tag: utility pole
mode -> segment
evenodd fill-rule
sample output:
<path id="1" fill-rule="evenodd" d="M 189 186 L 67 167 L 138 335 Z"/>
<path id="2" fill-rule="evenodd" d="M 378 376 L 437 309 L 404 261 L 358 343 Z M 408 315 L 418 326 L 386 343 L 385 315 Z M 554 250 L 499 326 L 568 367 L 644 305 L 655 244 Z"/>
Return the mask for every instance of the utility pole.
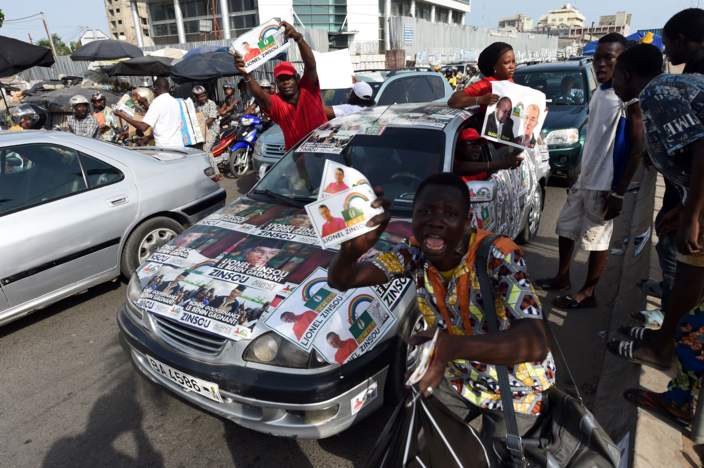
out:
<path id="1" fill-rule="evenodd" d="M 53 40 L 53 39 L 49 31 L 48 24 L 46 20 L 46 15 L 42 12 L 40 12 L 42 19 L 43 25 L 51 48 L 55 60 L 58 57 Z"/>
<path id="2" fill-rule="evenodd" d="M 27 36 L 28 34 L 28 39 L 30 44 L 33 44 L 33 41 L 30 33 L 28 31 Z"/>

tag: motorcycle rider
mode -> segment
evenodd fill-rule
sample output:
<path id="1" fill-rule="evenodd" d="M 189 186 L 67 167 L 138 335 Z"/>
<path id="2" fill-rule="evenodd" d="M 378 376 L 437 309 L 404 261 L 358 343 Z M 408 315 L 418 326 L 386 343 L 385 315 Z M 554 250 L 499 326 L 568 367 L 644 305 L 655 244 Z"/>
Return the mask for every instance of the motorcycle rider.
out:
<path id="1" fill-rule="evenodd" d="M 13 124 L 7 131 L 21 131 L 33 129 L 38 129 L 42 128 L 41 116 L 37 112 L 30 104 L 22 104 L 10 109 L 10 114 Z"/>

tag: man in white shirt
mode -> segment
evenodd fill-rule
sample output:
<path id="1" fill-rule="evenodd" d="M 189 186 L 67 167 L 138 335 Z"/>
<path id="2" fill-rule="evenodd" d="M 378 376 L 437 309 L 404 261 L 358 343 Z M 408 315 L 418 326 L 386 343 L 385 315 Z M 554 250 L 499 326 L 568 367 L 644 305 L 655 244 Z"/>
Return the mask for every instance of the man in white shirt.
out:
<path id="1" fill-rule="evenodd" d="M 639 105 L 625 106 L 613 90 L 612 79 L 617 58 L 626 49 L 627 41 L 621 34 L 611 33 L 601 38 L 594 56 L 593 65 L 600 85 L 591 98 L 589 106 L 589 119 L 583 151 L 580 175 L 568 192 L 567 200 L 560 214 L 556 229 L 559 239 L 559 267 L 556 277 L 535 281 L 538 286 L 546 290 L 567 290 L 571 289 L 570 276 L 570 267 L 576 241 L 580 241 L 582 249 L 589 252 L 587 276 L 583 287 L 574 294 L 557 297 L 552 303 L 561 309 L 597 308 L 595 289 L 606 265 L 613 228 L 613 219 L 620 214 L 624 193 L 637 169 L 644 150 L 643 128 Z M 624 125 L 627 117 L 631 125 Z"/>
<path id="2" fill-rule="evenodd" d="M 328 119 L 330 120 L 334 118 L 358 112 L 364 108 L 369 107 L 374 105 L 374 100 L 372 99 L 373 91 L 371 86 L 365 82 L 361 81 L 353 84 L 353 86 L 349 96 L 347 104 L 343 104 L 331 106 L 325 106 L 325 112 Z"/>
<path id="3" fill-rule="evenodd" d="M 155 139 L 155 146 L 160 147 L 168 147 L 175 148 L 184 147 L 181 129 L 181 112 L 180 107 L 176 99 L 169 94 L 170 86 L 168 78 L 160 77 L 155 81 L 154 86 L 156 97 L 150 105 L 142 121 L 138 121 L 132 118 L 124 112 L 116 110 L 115 114 L 133 126 L 143 134 L 151 128 Z"/>

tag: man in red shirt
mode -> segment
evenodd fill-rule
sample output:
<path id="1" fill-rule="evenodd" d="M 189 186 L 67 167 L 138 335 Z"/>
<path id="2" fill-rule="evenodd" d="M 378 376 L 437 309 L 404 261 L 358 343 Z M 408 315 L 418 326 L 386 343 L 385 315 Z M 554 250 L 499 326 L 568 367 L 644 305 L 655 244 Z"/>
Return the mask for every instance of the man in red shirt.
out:
<path id="1" fill-rule="evenodd" d="M 310 132 L 327 121 L 323 103 L 321 98 L 315 60 L 312 49 L 305 41 L 302 35 L 298 32 L 287 22 L 282 22 L 286 37 L 294 40 L 298 45 L 304 66 L 303 77 L 299 76 L 294 66 L 289 62 L 282 62 L 277 64 L 274 69 L 274 76 L 278 93 L 271 95 L 261 88 L 257 81 L 246 72 L 244 62 L 240 55 L 235 55 L 235 67 L 242 76 L 251 93 L 262 110 L 269 115 L 272 121 L 281 127 L 284 137 L 286 150 L 291 148 Z"/>
<path id="2" fill-rule="evenodd" d="M 293 325 L 293 331 L 297 340 L 300 340 L 309 327 L 312 322 L 316 319 L 318 314 L 314 311 L 308 310 L 299 315 L 292 312 L 283 312 L 280 317 L 283 322 L 292 323 Z"/>
<path id="3" fill-rule="evenodd" d="M 326 337 L 328 344 L 332 347 L 337 349 L 335 356 L 335 361 L 340 364 L 343 364 L 348 357 L 357 349 L 357 344 L 354 339 L 342 340 L 338 334 L 334 332 L 329 332 Z"/>

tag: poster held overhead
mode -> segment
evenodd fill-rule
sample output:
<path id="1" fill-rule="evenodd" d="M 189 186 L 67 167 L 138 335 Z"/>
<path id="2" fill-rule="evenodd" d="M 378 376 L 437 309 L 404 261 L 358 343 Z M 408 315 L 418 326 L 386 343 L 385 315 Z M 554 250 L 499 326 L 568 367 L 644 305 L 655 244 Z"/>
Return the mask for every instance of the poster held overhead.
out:
<path id="1" fill-rule="evenodd" d="M 281 24 L 281 18 L 272 18 L 259 26 L 236 38 L 232 43 L 229 52 L 234 55 L 236 53 L 240 55 L 244 61 L 246 72 L 251 72 L 279 54 L 287 50 L 289 46 L 289 42 L 284 33 L 284 28 Z"/>
<path id="2" fill-rule="evenodd" d="M 499 96 L 498 101 L 487 108 L 482 130 L 482 136 L 488 140 L 524 149 L 529 149 L 534 147 L 538 138 L 547 113 L 545 94 L 534 89 L 506 81 L 492 82 L 492 93 Z"/>

